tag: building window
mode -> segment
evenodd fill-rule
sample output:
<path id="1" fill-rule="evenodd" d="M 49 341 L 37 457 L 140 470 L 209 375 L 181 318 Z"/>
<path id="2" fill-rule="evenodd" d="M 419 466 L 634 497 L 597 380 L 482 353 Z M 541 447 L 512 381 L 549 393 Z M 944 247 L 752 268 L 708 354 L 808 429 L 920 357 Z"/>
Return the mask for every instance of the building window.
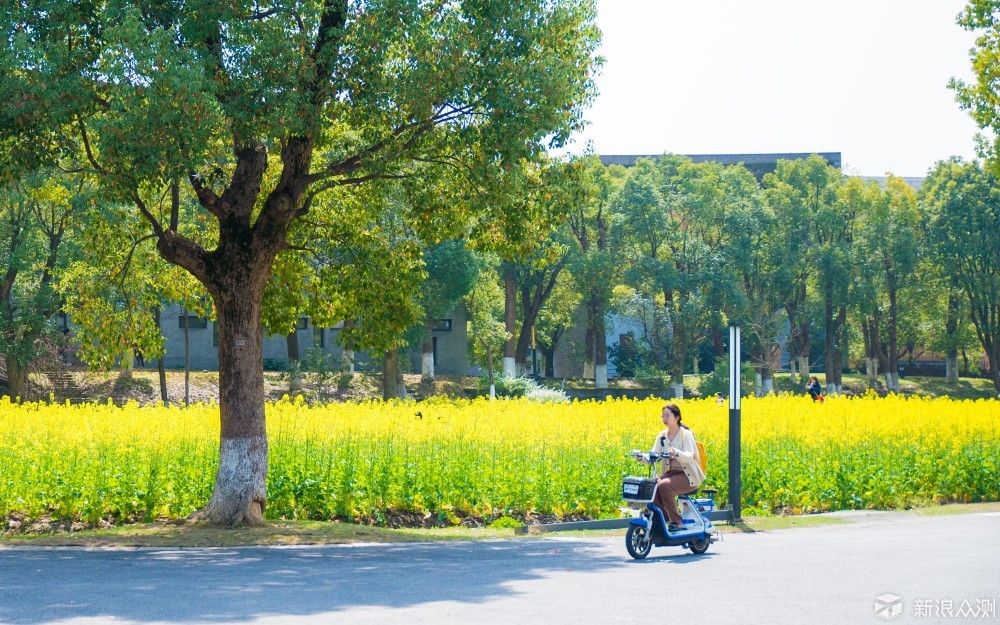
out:
<path id="1" fill-rule="evenodd" d="M 452 319 L 440 319 L 432 321 L 431 327 L 433 331 L 451 331 L 452 327 Z"/>
<path id="2" fill-rule="evenodd" d="M 206 329 L 208 322 L 206 318 L 200 318 L 189 314 L 187 317 L 188 329 Z M 185 315 L 179 315 L 178 320 L 178 327 L 183 330 L 185 326 Z"/>
<path id="3" fill-rule="evenodd" d="M 325 348 L 325 336 L 323 328 L 314 326 L 313 329 L 313 346 L 319 348 Z"/>
<path id="4" fill-rule="evenodd" d="M 307 317 L 299 317 L 296 330 L 303 330 L 308 329 L 309 325 Z"/>

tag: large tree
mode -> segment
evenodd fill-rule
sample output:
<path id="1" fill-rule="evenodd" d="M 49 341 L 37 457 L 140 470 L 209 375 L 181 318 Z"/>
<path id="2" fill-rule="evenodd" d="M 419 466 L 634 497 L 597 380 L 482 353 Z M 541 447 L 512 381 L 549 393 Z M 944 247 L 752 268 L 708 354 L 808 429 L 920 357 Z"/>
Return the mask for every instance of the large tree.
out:
<path id="1" fill-rule="evenodd" d="M 543 139 L 558 143 L 579 125 L 580 111 L 593 94 L 594 51 L 599 42 L 592 0 L 530 0 L 513 4 L 492 0 L 479 2 L 306 0 L 269 2 L 196 0 L 165 2 L 27 0 L 6 8 L 2 28 L 0 99 L 6 103 L 0 121 L 2 156 L 14 167 L 79 149 L 109 193 L 130 201 L 146 220 L 162 257 L 192 273 L 213 297 L 219 324 L 221 445 L 215 489 L 203 513 L 216 523 L 261 523 L 266 502 L 267 446 L 263 398 L 261 299 L 276 255 L 291 248 L 288 233 L 295 226 L 306 241 L 324 238 L 323 219 L 311 209 L 323 191 L 384 179 L 422 180 L 412 188 L 433 188 L 442 171 L 461 170 L 463 201 L 418 202 L 404 217 L 416 231 L 442 221 L 465 221 L 487 230 L 494 213 L 508 208 L 489 203 L 495 173 L 541 151 Z M 182 179 L 214 222 L 218 244 L 209 250 L 192 240 L 192 224 L 182 224 L 158 204 L 152 190 Z"/>
<path id="2" fill-rule="evenodd" d="M 777 233 L 782 240 L 778 245 L 783 255 L 777 263 L 777 282 L 790 326 L 789 346 L 792 377 L 801 376 L 803 381 L 809 376 L 811 336 L 807 305 L 809 278 L 814 273 L 816 260 L 814 219 L 816 215 L 829 210 L 836 200 L 836 187 L 841 174 L 817 154 L 803 160 L 779 160 L 775 172 L 764 176 L 763 181 L 768 202 L 775 214 Z"/>
<path id="3" fill-rule="evenodd" d="M 926 240 L 943 272 L 960 288 L 969 305 L 969 311 L 980 342 L 988 358 L 990 376 L 996 388 L 1000 392 L 1000 247 L 996 244 L 1000 237 L 1000 183 L 994 175 L 982 169 L 977 162 L 967 163 L 955 159 L 937 163 L 921 186 L 921 198 L 924 210 Z"/>
<path id="4" fill-rule="evenodd" d="M 866 296 L 855 301 L 862 307 L 862 328 L 866 346 L 866 359 L 871 379 L 877 365 L 884 371 L 887 390 L 899 393 L 899 330 L 903 313 L 909 303 L 900 304 L 900 298 L 908 285 L 914 281 L 918 258 L 920 221 L 915 192 L 903 179 L 890 175 L 883 190 L 874 182 L 869 182 L 864 193 L 867 197 L 867 209 L 859 217 L 856 242 L 856 269 L 862 279 L 852 281 Z"/>

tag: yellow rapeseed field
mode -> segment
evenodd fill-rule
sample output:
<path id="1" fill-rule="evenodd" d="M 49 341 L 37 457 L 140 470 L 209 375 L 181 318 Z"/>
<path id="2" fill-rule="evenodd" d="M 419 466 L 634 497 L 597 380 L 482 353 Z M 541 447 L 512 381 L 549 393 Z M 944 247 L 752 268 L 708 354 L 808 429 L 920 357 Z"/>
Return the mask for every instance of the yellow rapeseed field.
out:
<path id="1" fill-rule="evenodd" d="M 660 428 L 661 400 L 544 404 L 521 400 L 476 400 L 318 405 L 287 400 L 267 405 L 268 430 L 271 447 L 267 515 L 272 518 L 340 518 L 379 522 L 400 511 L 454 521 L 468 515 L 490 519 L 502 515 L 612 516 L 618 514 L 621 476 L 645 471 L 624 455 L 630 448 L 648 449 Z M 1000 402 L 891 397 L 831 398 L 821 405 L 797 395 L 743 401 L 743 505 L 749 513 L 786 509 L 803 512 L 849 508 L 888 508 L 935 500 L 975 501 L 1000 499 Z M 3 399 L 0 403 L 0 519 L 15 514 L 95 521 L 102 518 L 131 519 L 183 516 L 200 507 L 210 495 L 217 460 L 219 407 L 209 404 L 185 408 L 96 405 L 12 404 Z M 728 408 L 711 400 L 679 401 L 685 422 L 708 447 L 710 484 L 726 501 Z"/>

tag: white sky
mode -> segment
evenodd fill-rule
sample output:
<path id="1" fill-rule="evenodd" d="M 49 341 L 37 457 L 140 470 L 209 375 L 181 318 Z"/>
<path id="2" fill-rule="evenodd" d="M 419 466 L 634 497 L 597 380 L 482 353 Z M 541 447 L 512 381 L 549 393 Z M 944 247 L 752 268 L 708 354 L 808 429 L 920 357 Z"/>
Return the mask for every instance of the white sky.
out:
<path id="1" fill-rule="evenodd" d="M 946 86 L 950 77 L 970 78 L 968 54 L 975 37 L 954 24 L 964 0 L 598 0 L 598 24 L 605 36 L 601 54 L 607 59 L 598 82 L 600 95 L 585 116 L 590 124 L 569 149 L 579 154 L 589 139 L 599 154 L 823 152 L 841 152 L 846 172 L 869 175 L 923 176 L 935 161 L 955 155 L 973 159 L 975 126 Z"/>

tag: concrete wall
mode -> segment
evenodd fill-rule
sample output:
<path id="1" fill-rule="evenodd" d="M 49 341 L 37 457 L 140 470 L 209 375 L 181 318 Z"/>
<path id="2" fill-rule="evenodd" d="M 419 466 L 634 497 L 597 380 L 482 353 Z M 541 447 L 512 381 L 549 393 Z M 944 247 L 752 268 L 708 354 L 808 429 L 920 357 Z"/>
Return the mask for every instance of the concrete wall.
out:
<path id="1" fill-rule="evenodd" d="M 459 305 L 445 318 L 450 320 L 450 330 L 434 330 L 433 335 L 437 340 L 437 356 L 436 371 L 441 374 L 466 375 L 469 369 L 469 360 L 467 352 L 467 321 L 464 305 Z M 189 341 L 190 365 L 193 370 L 218 370 L 217 336 L 214 321 L 206 321 L 203 328 L 192 315 L 189 324 Z M 175 306 L 165 307 L 161 315 L 161 329 L 165 342 L 164 364 L 169 368 L 184 368 L 184 335 L 182 309 Z M 299 345 L 300 358 L 306 358 L 309 349 L 320 348 L 338 363 L 343 351 L 336 339 L 342 327 L 316 328 L 308 318 L 302 318 L 296 334 Z M 285 336 L 274 335 L 263 338 L 263 357 L 265 365 L 284 364 L 287 360 L 287 345 Z M 356 367 L 361 370 L 370 368 L 370 356 L 364 352 L 358 352 L 355 357 Z M 420 372 L 420 349 L 415 349 L 409 355 L 410 371 Z M 143 363 L 147 368 L 155 366 L 154 361 Z"/>

